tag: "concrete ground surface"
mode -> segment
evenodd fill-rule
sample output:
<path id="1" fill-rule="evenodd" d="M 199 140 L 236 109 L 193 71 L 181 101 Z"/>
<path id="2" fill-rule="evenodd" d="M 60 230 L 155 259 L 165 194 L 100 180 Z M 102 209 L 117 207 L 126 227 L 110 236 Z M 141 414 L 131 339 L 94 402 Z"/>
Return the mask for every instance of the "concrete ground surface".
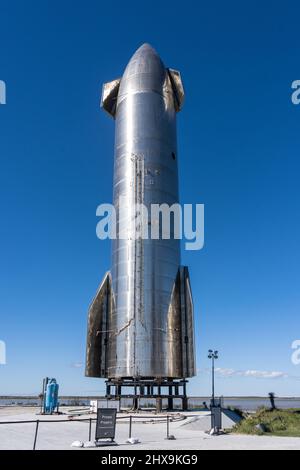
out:
<path id="1" fill-rule="evenodd" d="M 142 412 L 138 415 L 144 418 L 137 418 L 133 415 L 132 437 L 136 437 L 141 441 L 139 444 L 131 445 L 127 443 L 129 428 L 129 419 L 117 420 L 115 441 L 120 445 L 116 447 L 107 446 L 102 449 L 119 451 L 140 449 L 145 450 L 242 450 L 246 449 L 271 450 L 300 450 L 300 438 L 274 437 L 238 435 L 233 434 L 229 435 L 211 436 L 194 426 L 191 430 L 186 424 L 195 419 L 195 415 L 204 418 L 207 422 L 207 412 L 187 412 L 180 418 L 177 412 L 172 415 L 178 420 L 170 422 L 170 433 L 175 436 L 177 440 L 166 440 L 167 427 L 164 414 L 158 416 L 162 419 L 155 420 L 155 414 L 147 412 Z M 84 421 L 80 422 L 74 421 L 59 423 L 54 422 L 46 423 L 42 421 L 48 420 L 52 421 L 68 419 L 68 414 L 57 416 L 39 416 L 37 408 L 11 407 L 0 407 L 0 450 L 15 450 L 32 449 L 36 427 L 35 423 L 9 424 L 1 424 L 5 421 L 13 421 L 40 420 L 36 450 L 71 450 L 71 443 L 77 440 L 84 442 L 88 441 L 89 429 L 89 423 Z M 81 417 L 74 417 L 74 419 L 95 418 L 95 414 Z M 95 423 L 92 424 L 92 437 L 95 433 Z M 90 449 L 75 449 L 87 452 Z M 101 452 L 101 448 L 97 448 L 95 452 Z M 67 409 L 62 411 L 67 414 Z"/>

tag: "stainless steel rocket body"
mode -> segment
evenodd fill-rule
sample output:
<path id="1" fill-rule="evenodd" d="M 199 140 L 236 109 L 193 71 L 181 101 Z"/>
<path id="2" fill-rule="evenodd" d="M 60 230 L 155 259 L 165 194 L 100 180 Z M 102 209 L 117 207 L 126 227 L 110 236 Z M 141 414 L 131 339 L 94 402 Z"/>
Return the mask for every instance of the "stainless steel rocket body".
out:
<path id="1" fill-rule="evenodd" d="M 180 267 L 180 240 L 174 239 L 172 229 L 170 239 L 151 239 L 151 224 L 160 224 L 159 219 L 146 222 L 137 213 L 137 204 L 144 204 L 150 217 L 152 204 L 166 204 L 170 206 L 179 202 L 178 191 L 178 164 L 176 126 L 176 115 L 183 99 L 183 91 L 179 73 L 166 68 L 153 48 L 146 43 L 135 53 L 127 66 L 122 78 L 106 85 L 103 92 L 102 105 L 115 119 L 114 192 L 114 206 L 117 212 L 117 237 L 112 243 L 112 268 L 90 307 L 86 375 L 113 378 L 180 378 L 193 376 L 195 372 L 193 317 L 193 307 L 187 268 Z M 148 232 L 148 239 L 133 234 L 138 219 L 140 233 Z M 120 238 L 121 227 L 128 227 L 127 233 Z M 148 225 L 141 230 L 140 223 Z"/>

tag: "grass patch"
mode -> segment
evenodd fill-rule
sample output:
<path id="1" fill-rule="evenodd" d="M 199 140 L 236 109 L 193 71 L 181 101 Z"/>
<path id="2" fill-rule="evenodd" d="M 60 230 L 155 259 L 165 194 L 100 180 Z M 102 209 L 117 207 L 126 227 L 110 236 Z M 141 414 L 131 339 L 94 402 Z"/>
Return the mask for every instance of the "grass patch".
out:
<path id="1" fill-rule="evenodd" d="M 259 435 L 267 435 L 293 437 L 300 437 L 300 409 L 276 410 L 270 410 L 265 408 L 261 408 L 254 414 L 246 416 L 243 420 L 232 429 L 232 433 Z"/>

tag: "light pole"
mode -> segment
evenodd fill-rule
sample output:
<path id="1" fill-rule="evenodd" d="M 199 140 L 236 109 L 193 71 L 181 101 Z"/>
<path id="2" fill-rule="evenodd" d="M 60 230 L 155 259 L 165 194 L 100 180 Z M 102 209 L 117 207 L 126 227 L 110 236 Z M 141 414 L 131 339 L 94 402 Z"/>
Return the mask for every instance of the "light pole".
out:
<path id="1" fill-rule="evenodd" d="M 209 350 L 208 353 L 208 358 L 212 360 L 212 406 L 216 405 L 215 404 L 215 367 L 214 362 L 217 358 L 218 360 L 218 351 Z"/>

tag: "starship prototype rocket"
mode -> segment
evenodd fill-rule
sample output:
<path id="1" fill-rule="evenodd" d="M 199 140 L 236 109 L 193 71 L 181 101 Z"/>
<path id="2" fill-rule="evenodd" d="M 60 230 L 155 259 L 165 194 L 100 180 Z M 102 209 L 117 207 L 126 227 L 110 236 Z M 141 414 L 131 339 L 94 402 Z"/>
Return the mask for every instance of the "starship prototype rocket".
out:
<path id="1" fill-rule="evenodd" d="M 86 376 L 104 378 L 116 383 L 144 381 L 171 384 L 178 379 L 184 380 L 195 375 L 193 305 L 188 268 L 180 265 L 180 240 L 173 237 L 156 239 L 137 237 L 118 237 L 121 221 L 129 226 L 135 217 L 135 204 L 142 204 L 150 210 L 152 204 L 166 204 L 170 206 L 179 202 L 178 189 L 178 162 L 176 130 L 176 116 L 183 104 L 184 92 L 180 72 L 166 68 L 155 50 L 149 44 L 144 44 L 135 53 L 129 62 L 122 77 L 103 86 L 101 106 L 115 121 L 114 182 L 114 206 L 117 210 L 121 196 L 126 207 L 117 215 L 116 237 L 112 242 L 112 270 L 105 275 L 89 308 L 86 363 Z M 147 226 L 158 222 L 151 220 Z"/>

